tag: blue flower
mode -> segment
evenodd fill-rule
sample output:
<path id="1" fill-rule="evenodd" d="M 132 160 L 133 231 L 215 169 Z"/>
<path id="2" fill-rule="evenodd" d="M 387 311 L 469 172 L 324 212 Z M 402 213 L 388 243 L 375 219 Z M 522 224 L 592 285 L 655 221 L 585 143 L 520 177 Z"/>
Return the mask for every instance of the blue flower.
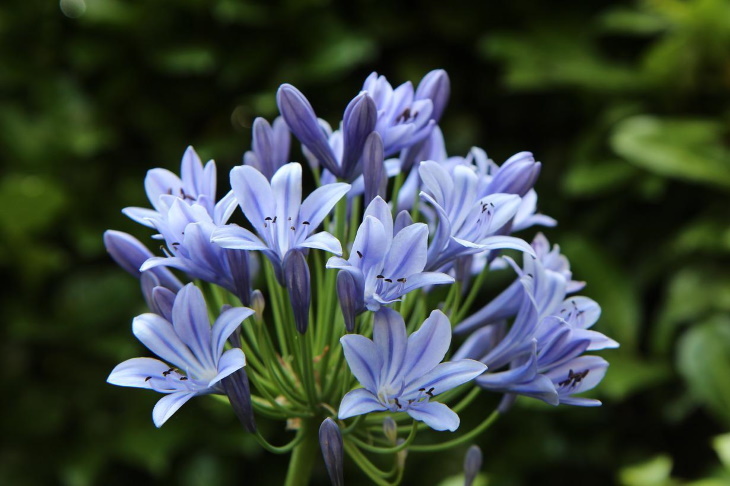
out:
<path id="1" fill-rule="evenodd" d="M 357 334 L 344 335 L 341 340 L 346 359 L 353 374 L 364 387 L 346 393 L 341 402 L 338 415 L 340 419 L 376 411 L 406 412 L 416 420 L 422 421 L 435 430 L 456 430 L 459 425 L 459 416 L 445 405 L 429 400 L 435 396 L 476 378 L 487 368 L 484 364 L 469 359 L 441 363 L 449 348 L 451 337 L 451 327 L 448 319 L 440 310 L 433 311 L 417 331 L 408 337 L 403 317 L 392 309 L 384 308 L 375 314 L 372 340 Z"/>
<path id="2" fill-rule="evenodd" d="M 158 168 L 148 171 L 145 181 L 145 187 L 148 198 L 154 209 L 130 207 L 124 209 L 123 213 L 135 221 L 151 228 L 156 228 L 156 222 L 161 219 L 165 219 L 174 202 L 179 201 L 189 204 L 201 205 L 216 224 L 224 224 L 235 208 L 235 201 L 231 192 L 216 203 L 216 169 L 215 162 L 211 160 L 204 166 L 194 149 L 190 145 L 184 153 L 181 163 L 181 177 L 165 169 Z"/>
<path id="3" fill-rule="evenodd" d="M 206 304 L 201 291 L 192 284 L 187 284 L 176 296 L 172 310 L 172 322 L 156 314 L 142 314 L 133 320 L 133 334 L 149 349 L 165 361 L 152 358 L 134 358 L 117 365 L 107 379 L 110 384 L 151 389 L 167 395 L 158 401 L 153 410 L 153 421 L 158 428 L 186 402 L 194 396 L 214 393 L 226 394 L 220 381 L 245 366 L 245 357 L 240 347 L 223 351 L 226 340 L 244 320 L 252 314 L 253 310 L 241 307 L 230 308 L 221 313 L 211 328 Z"/>
<path id="4" fill-rule="evenodd" d="M 283 282 L 282 265 L 288 251 L 299 248 L 314 248 L 340 255 L 342 251 L 341 242 L 327 232 L 313 233 L 339 200 L 350 188 L 350 184 L 340 183 L 329 184 L 318 188 L 302 202 L 302 169 L 299 163 L 290 163 L 283 166 L 277 171 L 269 182 L 261 172 L 249 166 L 241 166 L 233 168 L 230 175 L 232 189 L 241 208 L 257 234 L 236 225 L 228 225 L 218 228 L 213 232 L 210 240 L 224 248 L 261 251 L 273 264 L 280 282 Z"/>
<path id="5" fill-rule="evenodd" d="M 232 292 L 245 304 L 249 304 L 250 292 L 250 281 L 249 260 L 247 252 L 238 250 L 227 250 L 211 242 L 211 236 L 218 227 L 205 208 L 197 203 L 189 204 L 179 199 L 172 202 L 171 206 L 167 212 L 158 216 L 154 223 L 167 245 L 166 256 L 149 258 L 139 269 L 145 271 L 160 266 L 176 268 L 186 273 L 192 278 L 200 279 L 220 286 Z"/>
<path id="6" fill-rule="evenodd" d="M 363 86 L 363 91 L 368 93 L 374 101 L 377 108 L 377 121 L 375 128 L 382 138 L 386 157 L 418 143 L 428 137 L 440 119 L 450 94 L 450 84 L 448 76 L 444 70 L 435 70 L 426 74 L 414 93 L 413 85 L 409 82 L 404 83 L 394 89 L 384 76 L 379 76 L 374 72 L 369 75 Z"/>
<path id="7" fill-rule="evenodd" d="M 433 270 L 440 268 L 460 257 L 489 250 L 510 248 L 533 254 L 531 246 L 519 238 L 500 235 L 500 230 L 511 221 L 519 209 L 521 198 L 514 194 L 499 193 L 484 195 L 479 192 L 480 179 L 472 168 L 458 164 L 450 172 L 440 164 L 432 161 L 425 161 L 420 164 L 419 173 L 427 192 L 421 192 L 421 198 L 432 206 L 437 212 L 439 222 L 428 252 L 428 269 Z"/>
<path id="8" fill-rule="evenodd" d="M 455 279 L 443 273 L 423 271 L 426 264 L 428 229 L 424 223 L 412 224 L 401 229 L 394 236 L 394 226 L 390 209 L 385 201 L 378 196 L 366 207 L 363 222 L 358 229 L 348 260 L 337 257 L 330 258 L 327 263 L 327 268 L 337 268 L 351 273 L 354 278 L 356 289 L 361 297 L 356 300 L 372 311 L 376 311 L 383 305 L 397 301 L 402 296 L 411 291 L 425 286 L 452 283 Z"/>

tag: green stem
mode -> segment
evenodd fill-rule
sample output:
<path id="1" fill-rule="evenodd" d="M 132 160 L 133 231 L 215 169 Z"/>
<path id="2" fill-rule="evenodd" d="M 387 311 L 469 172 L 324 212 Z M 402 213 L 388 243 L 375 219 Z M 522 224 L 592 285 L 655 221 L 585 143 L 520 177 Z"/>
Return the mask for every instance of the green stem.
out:
<path id="1" fill-rule="evenodd" d="M 412 445 L 409 449 L 409 451 L 418 452 L 430 452 L 439 451 L 451 448 L 461 444 L 474 438 L 480 434 L 492 425 L 500 415 L 498 411 L 495 410 L 479 425 L 462 436 L 449 441 L 436 444 L 426 445 Z"/>
<path id="2" fill-rule="evenodd" d="M 318 438 L 318 430 L 312 420 L 302 420 L 302 428 L 299 433 L 302 434 L 302 440 L 294 448 L 290 461 L 285 482 L 285 486 L 308 486 L 313 465 L 319 449 Z"/>

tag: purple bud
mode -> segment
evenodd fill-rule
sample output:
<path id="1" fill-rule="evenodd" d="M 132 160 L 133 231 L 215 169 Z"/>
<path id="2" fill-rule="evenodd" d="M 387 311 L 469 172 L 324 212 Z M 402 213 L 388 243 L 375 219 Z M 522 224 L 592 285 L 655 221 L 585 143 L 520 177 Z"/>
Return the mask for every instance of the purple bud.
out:
<path id="1" fill-rule="evenodd" d="M 394 228 L 393 232 L 395 236 L 404 228 L 413 224 L 412 218 L 409 212 L 405 210 L 398 213 L 394 222 Z"/>
<path id="2" fill-rule="evenodd" d="M 355 319 L 358 312 L 365 305 L 362 301 L 362 292 L 358 292 L 357 286 L 354 278 L 350 272 L 342 270 L 338 273 L 336 285 L 338 297 L 343 315 L 346 329 L 348 333 L 353 333 L 355 326 Z"/>
<path id="3" fill-rule="evenodd" d="M 343 151 L 342 162 L 339 176 L 344 179 L 350 180 L 358 173 L 357 166 L 363 154 L 363 149 L 367 138 L 374 131 L 377 120 L 377 108 L 371 97 L 366 93 L 361 93 L 348 104 L 343 117 Z"/>
<path id="4" fill-rule="evenodd" d="M 274 149 L 273 133 L 271 125 L 263 118 L 257 117 L 254 122 L 252 132 L 252 148 L 259 162 L 259 170 L 270 180 L 276 170 L 273 153 Z"/>
<path id="5" fill-rule="evenodd" d="M 385 197 L 385 186 L 387 183 L 387 177 L 385 173 L 383 145 L 380 135 L 376 132 L 372 132 L 367 138 L 364 146 L 363 155 L 364 200 L 363 203 L 366 206 L 377 196 Z"/>
<path id="6" fill-rule="evenodd" d="M 432 119 L 438 123 L 448 102 L 450 94 L 450 81 L 446 72 L 442 69 L 438 69 L 430 72 L 424 76 L 418 86 L 415 95 L 415 100 L 426 99 L 430 99 L 433 104 Z"/>
<path id="7" fill-rule="evenodd" d="M 290 300 L 294 315 L 296 327 L 300 334 L 304 334 L 307 330 L 309 318 L 309 310 L 311 297 L 310 292 L 310 272 L 304 254 L 298 250 L 290 250 L 284 259 L 283 268 L 285 285 L 289 294 Z"/>
<path id="8" fill-rule="evenodd" d="M 336 423 L 330 418 L 326 418 L 322 423 L 319 430 L 319 440 L 322 453 L 324 460 L 331 482 L 332 486 L 340 486 L 344 485 L 343 463 L 343 451 L 344 449 L 342 437 L 340 430 Z"/>
<path id="9" fill-rule="evenodd" d="M 303 94 L 290 84 L 282 84 L 277 93 L 277 103 L 282 116 L 290 130 L 299 140 L 326 169 L 335 174 L 339 174 L 340 168 L 336 158 L 329 145 L 328 140 L 319 124 L 315 113 L 311 105 Z"/>
<path id="10" fill-rule="evenodd" d="M 273 156 L 274 160 L 278 161 L 278 165 L 277 169 L 289 161 L 291 137 L 289 130 L 286 123 L 280 115 L 279 117 L 275 118 L 272 125 L 273 145 Z"/>
<path id="11" fill-rule="evenodd" d="M 112 230 L 107 230 L 104 234 L 103 238 L 106 249 L 114 261 L 123 269 L 138 279 L 142 276 L 139 269 L 145 261 L 154 256 L 149 249 L 133 236 L 123 232 Z M 154 273 L 158 280 L 158 285 L 168 288 L 176 292 L 183 287 L 181 283 L 172 273 L 169 269 L 162 267 L 156 267 L 146 271 Z"/>
<path id="12" fill-rule="evenodd" d="M 241 423 L 249 432 L 253 433 L 257 430 L 251 402 L 249 381 L 244 368 L 242 368 L 221 380 L 225 392 L 236 415 Z"/>
<path id="13" fill-rule="evenodd" d="M 515 194 L 521 197 L 525 195 L 534 185 L 539 175 L 541 167 L 540 163 L 535 161 L 531 152 L 521 152 L 512 156 L 501 166 L 494 176 L 488 187 L 488 193 L 502 193 Z"/>
<path id="14" fill-rule="evenodd" d="M 167 288 L 160 286 L 159 278 L 152 272 L 146 271 L 142 273 L 140 280 L 143 295 L 150 310 L 154 313 L 163 317 L 172 323 L 172 307 L 177 294 Z"/>
<path id="15" fill-rule="evenodd" d="M 480 470 L 482 465 L 482 453 L 480 448 L 476 445 L 471 445 L 467 451 L 464 463 L 464 486 L 471 486 L 473 482 Z"/>
<path id="16" fill-rule="evenodd" d="M 248 251 L 241 250 L 227 249 L 225 255 L 228 261 L 230 268 L 236 295 L 244 306 L 249 306 L 251 299 L 251 290 L 249 264 L 249 258 Z"/>

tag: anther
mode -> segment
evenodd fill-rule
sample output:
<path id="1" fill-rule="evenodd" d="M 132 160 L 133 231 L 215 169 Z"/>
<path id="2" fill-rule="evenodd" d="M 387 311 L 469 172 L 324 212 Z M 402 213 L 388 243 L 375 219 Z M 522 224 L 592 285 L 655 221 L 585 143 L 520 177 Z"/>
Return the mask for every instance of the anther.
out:
<path id="1" fill-rule="evenodd" d="M 363 255 L 362 254 L 359 250 L 357 251 L 356 252 L 359 258 L 363 258 Z"/>
<path id="2" fill-rule="evenodd" d="M 392 283 L 392 279 L 386 278 L 384 280 L 385 282 Z"/>
<path id="3" fill-rule="evenodd" d="M 383 279 L 384 277 L 384 275 L 380 274 L 375 277 L 378 279 Z"/>
<path id="4" fill-rule="evenodd" d="M 150 380 L 152 378 L 151 376 L 147 376 L 144 381 L 146 382 Z"/>

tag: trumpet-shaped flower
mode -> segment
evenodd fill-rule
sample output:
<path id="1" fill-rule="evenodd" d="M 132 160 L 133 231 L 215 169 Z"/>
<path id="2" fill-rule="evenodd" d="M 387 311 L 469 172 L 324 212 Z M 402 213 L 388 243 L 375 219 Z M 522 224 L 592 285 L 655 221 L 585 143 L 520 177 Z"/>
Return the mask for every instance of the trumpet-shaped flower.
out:
<path id="1" fill-rule="evenodd" d="M 290 163 L 283 166 L 277 171 L 269 182 L 263 174 L 252 167 L 242 166 L 234 168 L 231 172 L 231 186 L 241 208 L 257 234 L 236 225 L 228 225 L 218 228 L 213 232 L 210 240 L 224 248 L 261 251 L 273 264 L 280 282 L 283 282 L 282 266 L 288 250 L 300 248 L 314 248 L 340 255 L 342 251 L 341 242 L 327 232 L 314 232 L 340 198 L 346 194 L 351 185 L 343 183 L 328 184 L 318 188 L 302 202 L 302 169 L 299 163 Z"/>
<path id="2" fill-rule="evenodd" d="M 123 213 L 135 221 L 149 227 L 156 228 L 157 221 L 164 219 L 175 201 L 181 201 L 189 205 L 196 204 L 202 206 L 216 224 L 225 224 L 235 208 L 235 201 L 230 191 L 226 196 L 216 203 L 216 169 L 215 162 L 211 160 L 205 166 L 191 145 L 184 153 L 181 163 L 181 177 L 166 169 L 156 168 L 148 171 L 145 181 L 145 187 L 148 198 L 154 209 L 130 207 L 124 209 Z"/>
<path id="3" fill-rule="evenodd" d="M 345 356 L 352 372 L 363 386 L 346 394 L 341 402 L 338 415 L 340 419 L 376 411 L 406 412 L 416 420 L 422 421 L 435 430 L 456 430 L 459 425 L 459 416 L 445 405 L 431 400 L 435 396 L 476 378 L 487 369 L 484 364 L 468 359 L 441 363 L 449 347 L 451 338 L 451 327 L 448 319 L 440 310 L 433 311 L 416 332 L 407 337 L 404 319 L 392 309 L 384 308 L 375 314 L 372 340 L 357 334 L 348 334 L 341 338 Z"/>
<path id="4" fill-rule="evenodd" d="M 479 194 L 480 177 L 469 167 L 457 164 L 450 172 L 434 161 L 423 161 L 419 168 L 419 174 L 428 192 L 421 192 L 422 199 L 428 202 L 437 212 L 439 221 L 434 238 L 428 251 L 428 269 L 438 269 L 460 257 L 489 250 L 510 248 L 533 254 L 531 246 L 519 238 L 497 234 L 501 229 L 510 222 L 517 213 L 522 199 L 514 194 L 497 193 L 484 196 Z"/>
<path id="5" fill-rule="evenodd" d="M 230 308 L 221 313 L 211 328 L 206 304 L 201 291 L 192 284 L 188 284 L 177 293 L 172 310 L 172 322 L 156 314 L 143 314 L 133 320 L 133 333 L 148 349 L 159 356 L 165 362 L 152 358 L 133 358 L 116 366 L 107 379 L 110 384 L 151 389 L 167 395 L 158 401 L 153 410 L 153 421 L 158 428 L 185 403 L 194 396 L 214 393 L 226 394 L 220 381 L 245 366 L 245 357 L 240 347 L 223 351 L 226 340 L 244 320 L 254 312 L 250 309 L 241 307 Z"/>
<path id="6" fill-rule="evenodd" d="M 331 257 L 327 263 L 327 268 L 336 268 L 352 273 L 359 296 L 353 300 L 361 303 L 369 310 L 376 311 L 383 305 L 397 301 L 402 296 L 411 291 L 425 286 L 451 283 L 455 280 L 446 274 L 435 272 L 424 272 L 427 254 L 428 227 L 422 223 L 417 223 L 406 226 L 394 235 L 393 219 L 387 203 L 378 196 L 368 206 L 364 214 L 364 219 L 358 230 L 348 260 L 337 257 Z"/>

